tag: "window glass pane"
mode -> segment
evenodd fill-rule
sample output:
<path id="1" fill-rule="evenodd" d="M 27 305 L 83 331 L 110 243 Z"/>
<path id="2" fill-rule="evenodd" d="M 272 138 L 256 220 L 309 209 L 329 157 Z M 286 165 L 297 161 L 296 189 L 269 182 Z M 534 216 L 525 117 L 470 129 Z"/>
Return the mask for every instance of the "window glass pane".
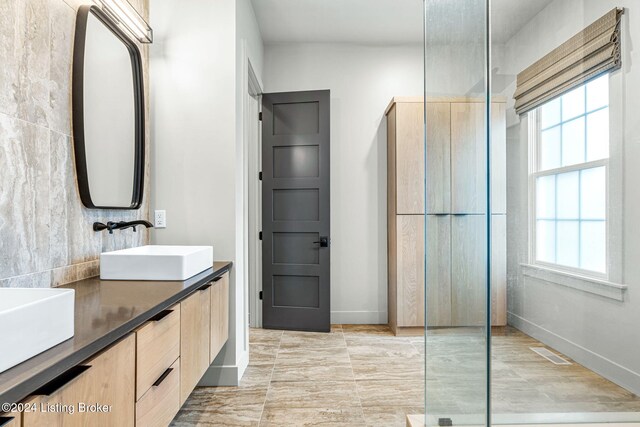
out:
<path id="1" fill-rule="evenodd" d="M 575 172 L 565 173 L 557 175 L 557 198 L 557 219 L 579 219 L 579 197 L 580 193 L 579 188 L 579 182 L 580 172 L 576 170 Z"/>
<path id="2" fill-rule="evenodd" d="M 541 118 L 541 128 L 545 129 L 560 123 L 561 119 L 560 112 L 560 97 L 543 105 L 540 110 Z"/>
<path id="3" fill-rule="evenodd" d="M 608 74 L 607 74 L 588 83 L 586 87 L 587 101 L 587 111 L 592 111 L 595 109 L 607 106 L 609 102 L 609 89 Z"/>
<path id="4" fill-rule="evenodd" d="M 562 166 L 566 166 L 585 162 L 585 140 L 584 117 L 580 117 L 580 118 L 573 120 L 562 125 Z"/>
<path id="5" fill-rule="evenodd" d="M 557 247 L 556 262 L 559 264 L 571 267 L 579 267 L 579 221 L 557 221 L 557 238 L 556 249 Z"/>
<path id="6" fill-rule="evenodd" d="M 600 272 L 606 272 L 606 223 L 603 221 L 585 221 L 581 223 L 581 257 L 580 268 Z"/>
<path id="7" fill-rule="evenodd" d="M 536 217 L 539 218 L 551 219 L 555 218 L 555 175 L 536 178 Z"/>
<path id="8" fill-rule="evenodd" d="M 562 109 L 562 120 L 566 121 L 585 113 L 585 86 L 581 86 L 577 88 L 566 94 L 561 97 Z"/>
<path id="9" fill-rule="evenodd" d="M 581 219 L 606 219 L 606 171 L 604 167 L 581 170 Z"/>
<path id="10" fill-rule="evenodd" d="M 587 161 L 593 161 L 608 158 L 609 154 L 609 109 L 605 108 L 596 112 L 592 113 L 587 116 Z"/>
<path id="11" fill-rule="evenodd" d="M 545 262 L 555 263 L 555 221 L 541 220 L 537 220 L 536 237 L 536 260 Z"/>
<path id="12" fill-rule="evenodd" d="M 560 135 L 561 127 L 557 126 L 541 132 L 540 163 L 539 170 L 546 170 L 556 168 L 561 166 L 561 144 Z"/>

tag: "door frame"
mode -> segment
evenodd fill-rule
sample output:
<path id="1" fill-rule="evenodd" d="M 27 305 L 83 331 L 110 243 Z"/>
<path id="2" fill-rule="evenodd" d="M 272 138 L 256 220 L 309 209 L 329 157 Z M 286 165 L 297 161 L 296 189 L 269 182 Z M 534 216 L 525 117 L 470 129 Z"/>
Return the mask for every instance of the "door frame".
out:
<path id="1" fill-rule="evenodd" d="M 258 178 L 261 167 L 262 140 L 261 135 L 261 123 L 255 109 L 250 108 L 251 102 L 257 102 L 257 112 L 261 111 L 263 90 L 250 62 L 248 60 L 247 73 L 247 81 L 243 112 L 244 137 L 248 163 L 247 167 L 248 197 L 248 228 L 247 232 L 248 248 L 249 302 L 249 327 L 262 328 L 262 302 L 259 296 L 262 289 L 262 246 L 259 236 L 262 226 L 262 191 L 261 182 Z"/>

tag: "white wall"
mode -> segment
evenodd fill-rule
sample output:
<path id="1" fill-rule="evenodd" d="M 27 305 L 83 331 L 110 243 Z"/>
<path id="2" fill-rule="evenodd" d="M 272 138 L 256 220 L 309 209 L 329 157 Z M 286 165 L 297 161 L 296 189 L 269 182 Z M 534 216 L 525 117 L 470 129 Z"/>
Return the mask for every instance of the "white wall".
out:
<path id="1" fill-rule="evenodd" d="M 287 44 L 265 46 L 264 92 L 331 89 L 331 321 L 335 323 L 387 323 L 386 149 L 386 122 L 384 111 L 393 95 L 422 95 L 422 46 L 390 47 L 376 47 L 342 44 Z"/>
<path id="2" fill-rule="evenodd" d="M 627 10 L 623 18 L 623 69 L 611 74 L 611 121 L 622 128 L 621 137 L 612 139 L 612 152 L 620 149 L 624 184 L 611 188 L 612 192 L 621 191 L 623 196 L 622 212 L 613 209 L 612 215 L 621 215 L 625 239 L 618 252 L 623 253 L 621 274 L 616 279 L 629 286 L 622 302 L 523 275 L 519 264 L 527 261 L 527 150 L 526 131 L 512 109 L 508 113 L 508 224 L 509 322 L 519 327 L 581 363 L 640 395 L 640 262 L 640 230 L 635 224 L 640 216 L 640 201 L 635 183 L 640 180 L 640 122 L 637 118 L 640 102 L 637 95 L 640 91 L 640 56 L 634 45 L 640 43 L 640 6 L 636 0 L 555 0 L 506 44 L 503 63 L 498 64 L 499 74 L 510 75 L 512 80 L 516 74 L 614 7 L 626 6 Z M 504 93 L 512 97 L 515 86 L 513 82 Z"/>
<path id="3" fill-rule="evenodd" d="M 214 259 L 233 261 L 230 295 L 230 339 L 204 378 L 203 384 L 236 384 L 248 362 L 246 292 L 244 248 L 243 244 L 245 224 L 242 139 L 237 126 L 240 71 L 237 45 L 246 38 L 257 65 L 261 63 L 261 41 L 251 29 L 251 9 L 247 7 L 248 1 L 220 0 L 185 0 L 178 2 L 167 0 L 150 0 L 150 20 L 154 31 L 155 41 L 151 48 L 151 114 L 153 146 L 152 165 L 153 209 L 166 209 L 168 228 L 153 231 L 152 243 L 160 244 L 214 245 Z"/>

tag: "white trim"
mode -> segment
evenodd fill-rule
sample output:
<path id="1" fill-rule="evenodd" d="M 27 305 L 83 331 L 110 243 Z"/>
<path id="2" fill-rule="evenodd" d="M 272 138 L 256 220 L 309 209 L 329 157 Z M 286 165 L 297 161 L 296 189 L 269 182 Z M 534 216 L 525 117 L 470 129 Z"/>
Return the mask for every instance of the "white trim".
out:
<path id="1" fill-rule="evenodd" d="M 622 106 L 624 97 L 623 83 L 620 72 L 613 71 L 608 73 L 609 98 L 607 107 L 609 111 L 609 158 L 541 171 L 538 162 L 540 145 L 539 138 L 541 132 L 539 107 L 524 116 L 530 120 L 526 123 L 529 153 L 528 188 L 529 195 L 528 216 L 527 220 L 529 233 L 527 265 L 540 267 L 540 269 L 561 273 L 574 279 L 592 280 L 603 283 L 623 282 L 622 268 L 623 256 L 622 210 L 623 204 L 622 136 L 623 116 Z M 543 262 L 536 260 L 536 178 L 544 176 L 550 176 L 568 172 L 590 169 L 597 167 L 605 167 L 606 178 L 605 245 L 605 254 L 606 272 L 593 272 L 585 269 L 568 267 L 557 264 Z M 567 286 L 590 292 L 592 285 L 588 283 L 581 286 Z M 551 283 L 566 284 L 567 280 L 557 279 Z M 591 292 L 604 296 L 610 296 L 609 291 L 602 292 Z M 622 301 L 622 295 L 615 295 L 614 299 Z M 593 111 L 584 115 L 585 119 Z"/>
<path id="2" fill-rule="evenodd" d="M 580 345 L 566 339 L 544 328 L 513 313 L 508 312 L 508 324 L 562 353 L 573 360 L 622 387 L 637 395 L 640 395 L 640 374 L 624 367 L 615 362 Z"/>
<path id="3" fill-rule="evenodd" d="M 238 386 L 241 379 L 249 363 L 249 352 L 243 352 L 239 360 L 237 365 L 211 365 L 200 380 L 198 384 L 199 387 L 226 386 Z"/>
<path id="4" fill-rule="evenodd" d="M 247 58 L 247 85 L 243 86 L 247 88 L 243 98 L 246 108 L 243 110 L 247 152 L 248 211 L 249 218 L 248 233 L 248 250 L 249 288 L 248 292 L 249 304 L 249 327 L 262 327 L 262 305 L 258 294 L 262 289 L 262 253 L 261 242 L 258 237 L 261 227 L 262 204 L 261 199 L 261 183 L 258 179 L 258 174 L 261 169 L 261 127 L 257 116 L 260 110 L 262 89 L 259 81 L 255 74 L 249 58 Z M 257 101 L 257 106 L 251 104 Z"/>
<path id="5" fill-rule="evenodd" d="M 628 288 L 628 285 L 614 283 L 604 280 L 572 273 L 539 265 L 529 264 L 520 264 L 523 275 L 545 281 L 551 283 L 560 285 L 601 296 L 623 302 L 625 293 Z"/>
<path id="6" fill-rule="evenodd" d="M 330 319 L 332 324 L 387 324 L 388 320 L 387 311 L 332 311 Z"/>

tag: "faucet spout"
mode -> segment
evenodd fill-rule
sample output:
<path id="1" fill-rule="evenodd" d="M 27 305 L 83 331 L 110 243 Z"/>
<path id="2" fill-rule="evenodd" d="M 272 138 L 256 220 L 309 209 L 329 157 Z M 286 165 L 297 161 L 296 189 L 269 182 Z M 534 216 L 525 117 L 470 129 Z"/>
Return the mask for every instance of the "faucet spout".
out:
<path id="1" fill-rule="evenodd" d="M 113 230 L 123 230 L 129 228 L 133 228 L 133 231 L 136 232 L 136 226 L 143 226 L 147 228 L 152 228 L 153 224 L 145 220 L 135 220 L 130 222 L 122 221 L 116 222 L 110 221 L 105 224 L 98 222 L 94 222 L 93 227 L 94 231 L 108 230 L 109 234 L 113 234 Z"/>

